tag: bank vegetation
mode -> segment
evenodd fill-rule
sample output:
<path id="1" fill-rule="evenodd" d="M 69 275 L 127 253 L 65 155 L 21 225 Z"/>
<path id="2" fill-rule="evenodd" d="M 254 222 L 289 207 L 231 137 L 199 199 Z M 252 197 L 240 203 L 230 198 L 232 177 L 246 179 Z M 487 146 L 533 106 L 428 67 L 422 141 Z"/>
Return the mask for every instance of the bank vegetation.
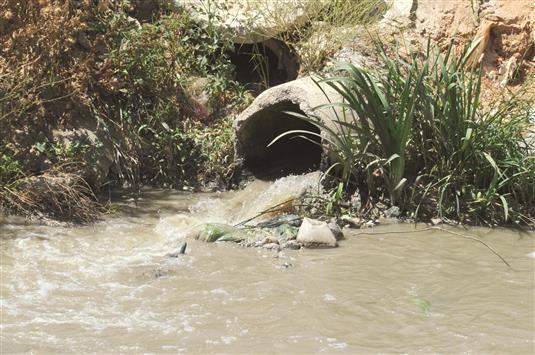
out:
<path id="1" fill-rule="evenodd" d="M 85 222 L 97 219 L 105 210 L 110 190 L 127 187 L 138 192 L 143 185 L 191 190 L 232 188 L 238 186 L 241 173 L 234 159 L 233 118 L 253 101 L 247 83 L 238 82 L 231 56 L 237 50 L 232 31 L 218 25 L 225 21 L 207 7 L 196 8 L 197 15 L 189 7 L 179 7 L 175 1 L 5 0 L 0 2 L 0 208 L 1 212 Z M 525 137 L 535 110 L 519 88 L 491 101 L 481 98 L 483 73 L 478 56 L 481 48 L 477 42 L 461 53 L 457 41 L 448 46 L 429 45 L 419 50 L 409 49 L 396 40 L 374 41 L 371 25 L 379 20 L 387 8 L 382 0 L 336 1 L 309 11 L 312 15 L 301 23 L 288 26 L 280 16 L 281 27 L 274 38 L 284 43 L 299 59 L 300 75 L 319 73 L 318 85 L 328 85 L 341 94 L 345 101 L 331 104 L 341 116 L 337 117 L 338 126 L 324 142 L 337 158 L 331 160 L 333 167 L 326 172 L 329 191 L 327 200 L 322 199 L 321 214 L 364 215 L 394 207 L 399 208 L 398 216 L 427 221 L 434 218 L 472 223 L 532 225 L 535 212 L 535 165 L 532 142 Z M 366 42 L 367 54 L 381 64 L 370 68 L 342 62 L 326 70 L 325 66 L 340 48 L 355 42 Z M 267 81 L 268 63 L 259 52 L 252 56 L 257 76 Z M 328 131 L 315 117 L 301 117 Z M 275 23 L 280 13 L 267 14 Z M 523 83 L 533 79 L 523 75 Z"/>

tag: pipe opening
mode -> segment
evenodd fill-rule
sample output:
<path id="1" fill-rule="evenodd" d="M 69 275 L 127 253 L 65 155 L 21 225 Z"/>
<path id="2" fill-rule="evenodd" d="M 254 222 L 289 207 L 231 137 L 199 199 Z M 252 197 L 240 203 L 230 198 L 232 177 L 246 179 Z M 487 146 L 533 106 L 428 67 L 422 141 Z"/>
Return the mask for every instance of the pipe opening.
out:
<path id="1" fill-rule="evenodd" d="M 274 39 L 269 39 L 265 41 L 251 44 L 235 44 L 235 51 L 230 54 L 230 59 L 236 70 L 236 80 L 247 87 L 246 88 L 257 94 L 270 87 L 275 86 L 296 79 L 298 75 L 299 69 L 298 58 L 288 47 L 284 42 Z"/>
<path id="2" fill-rule="evenodd" d="M 264 179 L 274 179 L 292 174 L 301 174 L 319 169 L 322 155 L 321 140 L 319 136 L 310 134 L 306 135 L 311 141 L 298 137 L 296 133 L 281 138 L 271 146 L 267 147 L 276 137 L 285 132 L 292 130 L 302 130 L 319 134 L 320 130 L 312 124 L 283 112 L 286 111 L 295 112 L 303 114 L 298 105 L 291 102 L 281 102 L 257 112 L 255 116 L 246 121 L 240 131 L 238 139 L 241 155 L 244 160 L 244 165 L 254 176 Z"/>

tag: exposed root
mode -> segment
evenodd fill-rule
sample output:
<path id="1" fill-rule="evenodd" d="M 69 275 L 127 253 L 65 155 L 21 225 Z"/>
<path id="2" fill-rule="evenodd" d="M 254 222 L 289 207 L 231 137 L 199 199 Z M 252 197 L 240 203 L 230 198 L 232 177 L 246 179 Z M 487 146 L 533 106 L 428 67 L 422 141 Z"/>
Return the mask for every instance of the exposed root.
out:
<path id="1" fill-rule="evenodd" d="M 477 67 L 482 60 L 487 49 L 491 35 L 491 31 L 493 27 L 494 23 L 493 21 L 485 21 L 481 26 L 473 39 L 474 43 L 478 42 L 477 48 L 471 54 L 467 61 L 467 67 L 472 68 Z"/>

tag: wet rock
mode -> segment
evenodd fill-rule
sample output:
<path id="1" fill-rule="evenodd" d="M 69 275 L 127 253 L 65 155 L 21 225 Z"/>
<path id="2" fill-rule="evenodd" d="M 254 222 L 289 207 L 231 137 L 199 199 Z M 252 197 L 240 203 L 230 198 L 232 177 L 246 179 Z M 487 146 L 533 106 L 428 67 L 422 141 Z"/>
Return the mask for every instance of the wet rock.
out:
<path id="1" fill-rule="evenodd" d="M 398 206 L 393 206 L 391 207 L 385 211 L 385 216 L 389 218 L 395 218 L 400 216 L 401 212 Z"/>
<path id="2" fill-rule="evenodd" d="M 297 250 L 301 249 L 302 246 L 301 243 L 300 243 L 295 240 L 290 240 L 281 245 L 283 249 L 286 249 Z"/>
<path id="3" fill-rule="evenodd" d="M 192 227 L 185 231 L 184 234 L 183 233 L 185 239 L 199 239 L 199 235 L 202 229 L 202 225 L 199 225 Z"/>
<path id="4" fill-rule="evenodd" d="M 185 241 L 181 246 L 179 250 L 176 252 L 167 254 L 168 257 L 177 258 L 181 255 L 185 254 L 185 252 L 187 247 L 187 243 Z"/>
<path id="5" fill-rule="evenodd" d="M 283 224 L 276 228 L 275 235 L 278 240 L 282 242 L 285 242 L 289 240 L 295 240 L 297 236 L 298 228 L 292 226 L 288 224 Z"/>
<path id="6" fill-rule="evenodd" d="M 279 251 L 280 249 L 280 247 L 278 243 L 266 243 L 268 244 L 264 244 L 262 247 L 266 249 L 271 250 Z"/>
<path id="7" fill-rule="evenodd" d="M 338 244 L 335 236 L 328 226 L 326 222 L 322 222 L 320 221 L 307 218 L 304 218 L 303 222 L 298 232 L 297 238 L 296 240 L 306 247 L 309 248 L 336 247 Z"/>
<path id="8" fill-rule="evenodd" d="M 439 218 L 434 218 L 432 219 L 431 220 L 431 224 L 435 226 L 443 223 L 443 220 Z"/>
<path id="9" fill-rule="evenodd" d="M 335 222 L 330 222 L 327 224 L 329 228 L 334 235 L 337 241 L 344 239 L 344 235 L 342 230 L 339 225 Z"/>
<path id="10" fill-rule="evenodd" d="M 363 223 L 363 221 L 359 218 L 345 215 L 341 217 L 341 220 L 349 225 L 349 227 L 353 228 L 360 229 Z"/>
<path id="11" fill-rule="evenodd" d="M 278 216 L 267 221 L 263 222 L 257 224 L 257 227 L 264 228 L 273 228 L 278 227 L 283 225 L 287 225 L 291 226 L 298 227 L 300 226 L 302 222 L 302 218 L 296 215 L 291 214 L 289 215 Z"/>
<path id="12" fill-rule="evenodd" d="M 214 242 L 226 235 L 228 235 L 237 231 L 237 228 L 229 225 L 223 224 L 219 224 L 216 223 L 212 224 L 204 224 L 200 226 L 200 230 L 195 239 L 206 242 Z"/>
<path id="13" fill-rule="evenodd" d="M 371 228 L 378 224 L 379 224 L 378 220 L 370 220 L 366 222 L 363 226 L 363 227 L 367 228 Z"/>
<path id="14" fill-rule="evenodd" d="M 262 239 L 262 245 L 271 244 L 279 244 L 278 238 L 277 240 L 274 236 L 269 236 Z"/>
<path id="15" fill-rule="evenodd" d="M 230 242 L 239 243 L 247 239 L 248 239 L 249 235 L 245 231 L 241 230 L 236 230 L 224 235 L 218 239 L 217 238 L 217 242 Z"/>

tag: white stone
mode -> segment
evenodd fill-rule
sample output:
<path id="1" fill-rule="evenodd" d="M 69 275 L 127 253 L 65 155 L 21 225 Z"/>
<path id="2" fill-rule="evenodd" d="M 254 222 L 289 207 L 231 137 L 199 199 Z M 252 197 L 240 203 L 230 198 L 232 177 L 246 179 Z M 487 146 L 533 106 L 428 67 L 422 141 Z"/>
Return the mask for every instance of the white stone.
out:
<path id="1" fill-rule="evenodd" d="M 297 241 L 301 243 L 306 247 L 335 247 L 338 245 L 335 236 L 328 226 L 328 224 L 324 222 L 307 218 L 304 218 L 303 222 L 298 232 L 297 237 Z"/>

